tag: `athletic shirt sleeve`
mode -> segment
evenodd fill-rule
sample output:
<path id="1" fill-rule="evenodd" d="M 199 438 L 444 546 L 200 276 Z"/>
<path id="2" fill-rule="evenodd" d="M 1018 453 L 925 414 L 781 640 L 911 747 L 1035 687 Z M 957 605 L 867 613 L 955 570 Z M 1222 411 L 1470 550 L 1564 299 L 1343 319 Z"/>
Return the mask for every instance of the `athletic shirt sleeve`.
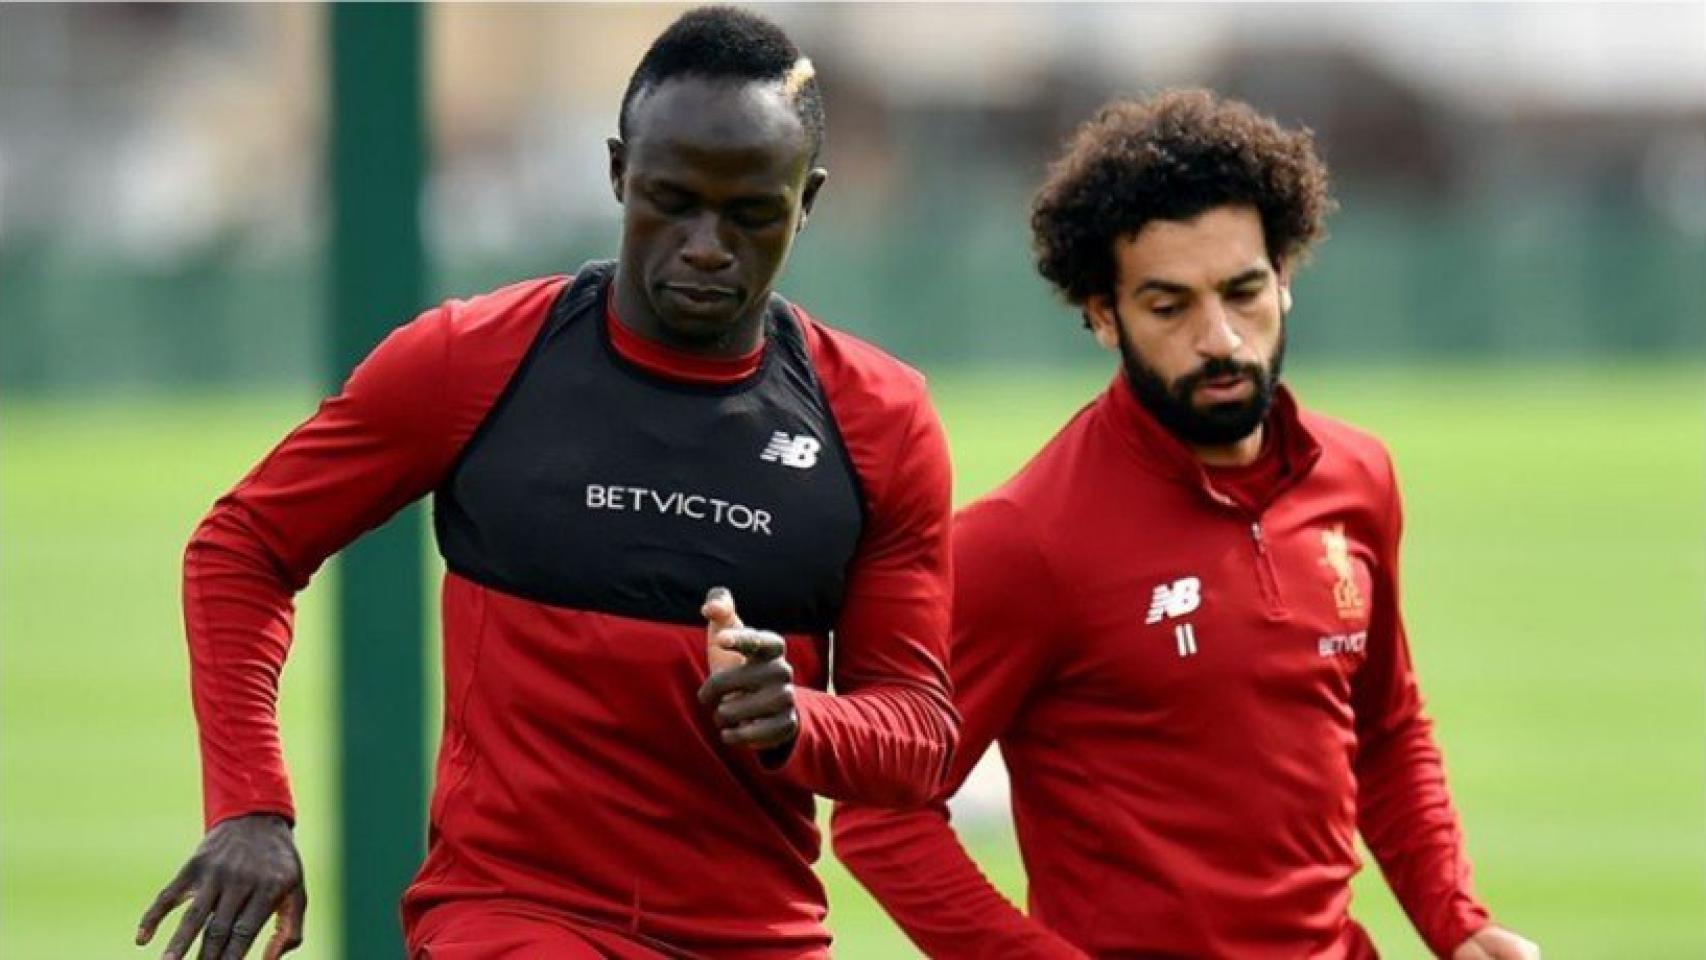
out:
<path id="1" fill-rule="evenodd" d="M 815 368 L 857 475 L 865 506 L 864 528 L 849 567 L 846 592 L 834 633 L 832 694 L 803 688 L 795 692 L 801 731 L 777 773 L 822 796 L 888 805 L 918 803 L 931 795 L 942 780 L 958 729 L 945 663 L 950 610 L 950 547 L 951 476 L 945 438 L 920 376 L 868 346 L 819 326 L 801 313 Z"/>
<path id="2" fill-rule="evenodd" d="M 1033 541 L 1026 535 L 1023 514 L 1006 501 L 992 497 L 969 506 L 954 519 L 955 591 L 951 678 L 962 717 L 961 739 L 946 781 L 929 803 L 909 809 L 885 809 L 858 803 L 837 804 L 832 824 L 834 849 L 847 868 L 872 892 L 917 946 L 928 956 L 946 958 L 1017 957 L 1059 958 L 1082 957 L 1083 953 L 1020 911 L 988 881 L 951 829 L 947 803 L 993 741 L 1008 733 L 1033 689 L 1046 685 L 1052 670 L 1061 594 Z"/>
<path id="3" fill-rule="evenodd" d="M 1375 577 L 1376 602 L 1370 627 L 1369 658 L 1358 675 L 1353 693 L 1359 743 L 1356 763 L 1359 829 L 1395 895 L 1430 950 L 1438 957 L 1448 957 L 1465 939 L 1489 923 L 1489 914 L 1470 889 L 1470 869 L 1458 816 L 1451 803 L 1440 754 L 1423 706 L 1411 660 L 1399 602 L 1398 554 L 1402 528 L 1402 506 L 1390 460 L 1385 461 L 1388 524 Z"/>
<path id="4" fill-rule="evenodd" d="M 470 301 L 447 302 L 394 331 L 355 369 L 341 390 L 287 436 L 204 516 L 187 545 L 183 569 L 183 605 L 202 762 L 205 825 L 253 812 L 295 817 L 276 719 L 277 684 L 293 636 L 294 597 L 329 556 L 435 487 L 510 377 L 564 280 L 556 278 L 516 285 Z"/>

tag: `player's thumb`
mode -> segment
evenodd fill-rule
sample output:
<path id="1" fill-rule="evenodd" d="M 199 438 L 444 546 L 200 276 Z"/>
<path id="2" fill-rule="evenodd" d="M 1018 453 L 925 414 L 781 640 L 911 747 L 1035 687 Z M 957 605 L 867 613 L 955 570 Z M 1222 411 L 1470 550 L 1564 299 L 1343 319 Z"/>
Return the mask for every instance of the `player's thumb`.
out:
<path id="1" fill-rule="evenodd" d="M 740 629 L 743 625 L 736 611 L 734 599 L 727 587 L 711 587 L 700 613 L 706 618 L 707 626 L 706 640 L 709 669 L 713 672 L 740 665 L 745 659 L 740 653 L 726 648 L 718 642 L 718 635 L 725 630 Z"/>
<path id="2" fill-rule="evenodd" d="M 725 587 L 718 586 L 710 589 L 700 612 L 706 619 L 710 627 L 716 630 L 736 629 L 741 628 L 743 624 L 737 613 L 734 599 L 730 591 Z"/>

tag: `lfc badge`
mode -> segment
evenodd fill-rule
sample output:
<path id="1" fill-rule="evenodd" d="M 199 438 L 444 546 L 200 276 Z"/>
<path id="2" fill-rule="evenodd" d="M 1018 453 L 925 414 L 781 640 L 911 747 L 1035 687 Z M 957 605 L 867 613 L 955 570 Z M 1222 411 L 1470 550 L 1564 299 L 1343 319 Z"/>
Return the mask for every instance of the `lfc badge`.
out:
<path id="1" fill-rule="evenodd" d="M 1363 597 L 1354 577 L 1354 569 L 1350 556 L 1349 546 L 1342 524 L 1337 524 L 1321 533 L 1324 551 L 1322 563 L 1331 569 L 1337 577 L 1332 590 L 1337 611 L 1342 620 L 1360 620 L 1365 618 L 1365 606 Z"/>

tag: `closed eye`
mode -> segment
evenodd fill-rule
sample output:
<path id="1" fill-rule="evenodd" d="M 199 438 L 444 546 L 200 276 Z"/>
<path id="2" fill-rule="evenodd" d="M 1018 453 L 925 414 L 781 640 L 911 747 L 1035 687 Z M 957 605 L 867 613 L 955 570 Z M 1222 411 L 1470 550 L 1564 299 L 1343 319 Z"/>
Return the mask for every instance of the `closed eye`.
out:
<path id="1" fill-rule="evenodd" d="M 730 217 L 740 226 L 747 229 L 761 229 L 775 225 L 784 218 L 786 211 L 781 205 L 766 201 L 755 203 L 738 203 L 731 208 Z"/>
<path id="2" fill-rule="evenodd" d="M 1256 268 L 1241 273 L 1231 278 L 1220 287 L 1225 298 L 1233 303 L 1246 304 L 1255 300 L 1267 289 L 1271 275 L 1266 269 Z"/>
<path id="3" fill-rule="evenodd" d="M 654 208 L 667 215 L 679 215 L 690 211 L 694 205 L 694 199 L 684 191 L 666 185 L 649 187 L 645 192 L 649 201 Z"/>

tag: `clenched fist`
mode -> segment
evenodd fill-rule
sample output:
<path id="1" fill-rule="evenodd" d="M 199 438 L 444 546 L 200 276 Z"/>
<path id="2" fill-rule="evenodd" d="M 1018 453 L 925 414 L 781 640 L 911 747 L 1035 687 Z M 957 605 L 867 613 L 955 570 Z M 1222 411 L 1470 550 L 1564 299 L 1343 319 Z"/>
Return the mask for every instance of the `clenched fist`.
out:
<path id="1" fill-rule="evenodd" d="M 724 742 L 766 752 L 766 761 L 779 762 L 799 732 L 791 667 L 786 660 L 786 642 L 777 633 L 745 627 L 736 611 L 734 599 L 726 587 L 711 588 L 701 611 L 707 622 L 707 654 L 710 676 L 697 695 L 702 703 L 714 707 L 714 716 Z"/>

